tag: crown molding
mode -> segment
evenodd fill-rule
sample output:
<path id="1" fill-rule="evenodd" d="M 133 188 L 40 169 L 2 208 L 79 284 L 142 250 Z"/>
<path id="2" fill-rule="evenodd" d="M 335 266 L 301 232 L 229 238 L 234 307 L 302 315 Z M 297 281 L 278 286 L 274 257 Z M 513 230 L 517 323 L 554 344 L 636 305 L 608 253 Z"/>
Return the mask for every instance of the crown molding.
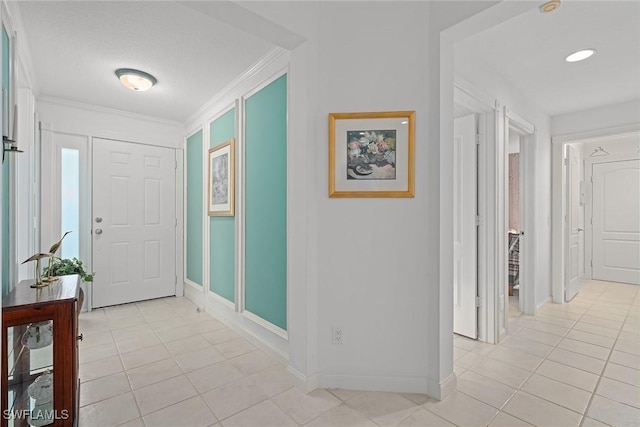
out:
<path id="1" fill-rule="evenodd" d="M 183 123 L 181 122 L 137 113 L 89 104 L 79 102 L 61 98 L 46 96 L 42 96 L 38 98 L 38 102 L 43 102 L 92 111 L 102 113 L 117 115 L 133 119 L 146 121 L 183 128 Z"/>
<path id="2" fill-rule="evenodd" d="M 276 47 L 270 51 L 257 62 L 243 73 L 238 76 L 229 83 L 221 90 L 207 101 L 185 120 L 183 125 L 187 126 L 207 115 L 212 110 L 222 101 L 226 98 L 233 98 L 235 93 L 242 92 L 250 89 L 250 80 L 268 67 L 289 54 L 288 50 L 280 47 Z"/>

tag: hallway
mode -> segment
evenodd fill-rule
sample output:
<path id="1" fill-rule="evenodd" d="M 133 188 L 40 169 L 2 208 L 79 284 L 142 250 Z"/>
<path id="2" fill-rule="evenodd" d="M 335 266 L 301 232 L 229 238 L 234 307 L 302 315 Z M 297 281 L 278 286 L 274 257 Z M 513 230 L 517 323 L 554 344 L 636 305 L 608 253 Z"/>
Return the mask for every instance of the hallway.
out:
<path id="1" fill-rule="evenodd" d="M 93 427 L 122 425 L 127 427 L 290 426 L 473 426 L 563 426 L 640 425 L 640 295 L 636 286 L 593 281 L 585 286 L 569 305 L 544 305 L 537 317 L 521 316 L 514 320 L 515 330 L 502 344 L 495 346 L 456 336 L 454 343 L 455 370 L 458 377 L 458 390 L 440 403 L 423 395 L 337 390 L 318 390 L 306 395 L 294 388 L 284 367 L 208 314 L 197 312 L 195 305 L 183 298 L 169 298 L 81 313 L 81 331 L 85 337 L 80 349 L 81 406 L 80 425 Z"/>
<path id="2" fill-rule="evenodd" d="M 458 337 L 454 342 L 455 370 L 458 376 L 458 393 L 472 397 L 501 410 L 490 426 L 578 426 L 599 426 L 603 425 L 626 426 L 640 426 L 640 299 L 638 286 L 596 281 L 590 281 L 569 304 L 561 305 L 546 303 L 535 317 L 523 315 L 511 321 L 511 334 L 502 344 L 494 346 Z M 466 403 L 452 407 L 452 413 L 462 412 Z"/>

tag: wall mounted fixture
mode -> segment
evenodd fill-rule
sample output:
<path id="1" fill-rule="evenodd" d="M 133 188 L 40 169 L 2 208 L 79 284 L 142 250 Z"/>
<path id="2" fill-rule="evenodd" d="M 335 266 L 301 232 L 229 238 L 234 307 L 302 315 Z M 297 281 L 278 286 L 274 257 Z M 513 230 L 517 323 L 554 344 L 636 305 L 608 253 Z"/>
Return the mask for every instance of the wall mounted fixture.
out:
<path id="1" fill-rule="evenodd" d="M 565 57 L 565 61 L 568 62 L 577 62 L 582 61 L 590 57 L 596 53 L 596 49 L 591 48 L 587 49 L 586 49 L 575 52 Z"/>
<path id="2" fill-rule="evenodd" d="M 139 70 L 127 68 L 120 68 L 114 72 L 123 85 L 128 88 L 137 91 L 145 91 L 149 89 L 157 83 L 157 79 L 153 76 L 145 72 Z"/>
<path id="3" fill-rule="evenodd" d="M 600 146 L 596 148 L 595 148 L 593 152 L 590 155 L 590 157 L 606 156 L 610 154 Z"/>
<path id="4" fill-rule="evenodd" d="M 2 164 L 4 164 L 5 157 L 6 157 L 5 153 L 22 153 L 23 151 L 18 149 L 17 144 L 17 120 L 18 114 L 17 105 L 14 105 L 13 120 L 13 124 L 11 130 L 13 136 L 10 137 L 3 135 L 2 154 Z"/>
<path id="5" fill-rule="evenodd" d="M 2 164 L 4 164 L 5 158 L 5 153 L 22 153 L 23 151 L 18 149 L 18 148 L 15 144 L 17 143 L 16 142 L 7 138 L 3 136 L 3 141 L 2 160 Z"/>

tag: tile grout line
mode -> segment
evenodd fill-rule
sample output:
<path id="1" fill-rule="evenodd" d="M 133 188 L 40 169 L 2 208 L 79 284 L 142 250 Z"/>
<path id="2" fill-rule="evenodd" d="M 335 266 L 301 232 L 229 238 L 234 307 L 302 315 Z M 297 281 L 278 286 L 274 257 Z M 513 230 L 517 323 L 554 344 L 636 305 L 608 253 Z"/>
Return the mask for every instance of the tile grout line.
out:
<path id="1" fill-rule="evenodd" d="M 592 404 L 594 398 L 604 375 L 606 369 L 614 350 L 616 344 L 624 326 L 624 321 L 620 328 L 613 344 L 609 352 L 609 354 L 602 369 L 588 403 L 585 409 L 584 415 L 580 423 L 580 427 L 583 426 L 588 414 Z M 625 320 L 631 310 L 631 306 L 628 307 Z M 622 403 L 621 401 L 617 403 Z"/>

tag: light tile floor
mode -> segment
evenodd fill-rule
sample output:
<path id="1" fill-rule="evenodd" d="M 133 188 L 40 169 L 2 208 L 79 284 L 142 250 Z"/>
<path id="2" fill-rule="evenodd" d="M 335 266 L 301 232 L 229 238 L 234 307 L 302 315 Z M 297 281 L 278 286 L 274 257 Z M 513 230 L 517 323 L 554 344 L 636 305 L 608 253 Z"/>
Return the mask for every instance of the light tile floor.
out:
<path id="1" fill-rule="evenodd" d="M 195 305 L 183 298 L 169 298 L 115 307 L 81 314 L 80 325 L 84 338 L 80 350 L 81 401 L 80 422 L 81 427 L 121 426 L 136 427 L 206 427 L 363 426 L 517 426 L 591 427 L 607 425 L 640 427 L 640 287 L 593 281 L 586 285 L 569 305 L 544 305 L 537 317 L 521 316 L 512 321 L 511 335 L 500 345 L 491 345 L 456 336 L 454 343 L 455 370 L 458 377 L 458 390 L 440 402 L 415 394 L 322 390 L 304 394 L 294 388 L 284 366 L 207 314 L 197 312 Z"/>

